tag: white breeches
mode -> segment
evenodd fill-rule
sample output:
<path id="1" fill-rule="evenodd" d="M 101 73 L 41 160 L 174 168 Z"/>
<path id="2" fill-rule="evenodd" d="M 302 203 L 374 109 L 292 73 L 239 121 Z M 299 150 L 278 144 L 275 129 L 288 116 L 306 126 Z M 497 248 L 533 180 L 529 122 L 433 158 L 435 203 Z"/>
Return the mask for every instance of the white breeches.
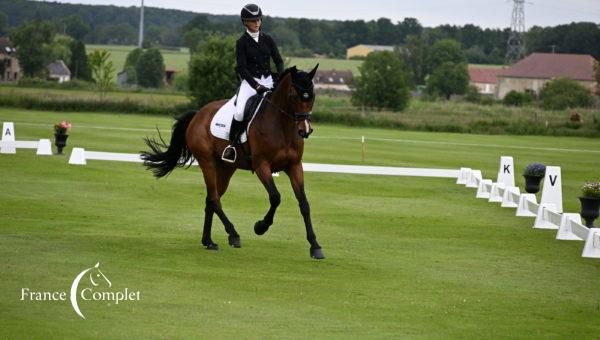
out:
<path id="1" fill-rule="evenodd" d="M 236 111 L 234 115 L 234 119 L 238 121 L 242 121 L 247 100 L 258 92 L 250 86 L 246 80 L 243 80 L 240 87 L 237 95 L 236 106 Z M 254 78 L 259 84 L 264 86 L 270 89 L 273 87 L 273 81 L 271 76 L 266 77 L 262 76 L 261 78 Z"/>

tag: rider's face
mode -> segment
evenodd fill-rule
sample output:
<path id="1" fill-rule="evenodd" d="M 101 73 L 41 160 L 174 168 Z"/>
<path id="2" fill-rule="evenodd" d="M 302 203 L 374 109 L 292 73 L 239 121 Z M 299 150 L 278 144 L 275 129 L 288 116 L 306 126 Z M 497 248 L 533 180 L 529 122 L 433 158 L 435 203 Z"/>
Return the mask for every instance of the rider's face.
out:
<path id="1" fill-rule="evenodd" d="M 258 32 L 260 28 L 262 22 L 261 19 L 257 19 L 255 20 L 245 20 L 244 23 L 248 30 L 254 33 Z"/>

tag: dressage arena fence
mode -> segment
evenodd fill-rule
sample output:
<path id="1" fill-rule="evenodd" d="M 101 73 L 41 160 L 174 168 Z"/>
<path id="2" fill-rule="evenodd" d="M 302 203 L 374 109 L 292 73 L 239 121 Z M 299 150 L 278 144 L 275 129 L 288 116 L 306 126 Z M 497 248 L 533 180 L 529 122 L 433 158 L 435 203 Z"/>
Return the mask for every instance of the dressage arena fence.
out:
<path id="1" fill-rule="evenodd" d="M 492 203 L 500 203 L 500 207 L 516 209 L 515 216 L 535 218 L 532 228 L 538 229 L 556 230 L 556 240 L 585 241 L 581 257 L 594 258 L 600 258 L 600 228 L 588 228 L 582 224 L 580 213 L 563 213 L 561 169 L 557 166 L 547 166 L 540 203 L 534 194 L 520 193 L 520 188 L 515 186 L 513 157 L 502 155 L 496 181 L 484 179 L 481 170 L 462 167 L 458 170 L 450 169 L 407 168 L 303 163 L 304 171 L 311 172 L 403 176 L 435 177 L 440 178 L 456 178 L 456 184 L 476 189 L 476 198 L 485 199 Z M 30 148 L 37 149 L 37 155 L 52 155 L 49 139 L 41 139 L 37 141 L 16 141 L 13 123 L 3 123 L 2 138 L 0 146 L 0 153 L 16 153 L 17 148 Z M 75 146 L 72 150 L 69 160 L 69 164 L 76 165 L 86 165 L 88 160 L 132 162 L 139 163 L 143 162 L 139 154 L 90 151 Z"/>
<path id="2" fill-rule="evenodd" d="M 49 139 L 41 139 L 37 141 L 19 141 L 15 140 L 15 136 L 14 125 L 12 122 L 4 122 L 2 130 L 2 137 L 0 141 L 0 153 L 5 154 L 15 154 L 17 148 L 36 149 L 36 155 L 52 155 L 51 144 Z"/>

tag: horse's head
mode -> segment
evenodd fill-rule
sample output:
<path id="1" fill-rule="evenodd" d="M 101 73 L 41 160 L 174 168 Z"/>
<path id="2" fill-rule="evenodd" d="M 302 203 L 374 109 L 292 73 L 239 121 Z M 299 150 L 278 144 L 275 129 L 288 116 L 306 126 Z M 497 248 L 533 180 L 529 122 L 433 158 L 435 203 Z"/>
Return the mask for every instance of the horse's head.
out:
<path id="1" fill-rule="evenodd" d="M 311 124 L 311 118 L 312 110 L 315 98 L 314 89 L 313 78 L 319 65 L 317 64 L 309 73 L 297 70 L 295 66 L 289 69 L 291 77 L 291 85 L 288 94 L 288 110 L 293 113 L 297 125 L 298 134 L 303 138 L 308 138 L 313 131 Z"/>
<path id="2" fill-rule="evenodd" d="M 92 285 L 96 287 L 103 283 L 104 282 L 111 288 L 112 284 L 108 278 L 100 271 L 99 267 L 99 263 L 97 263 L 89 272 L 89 278 Z"/>

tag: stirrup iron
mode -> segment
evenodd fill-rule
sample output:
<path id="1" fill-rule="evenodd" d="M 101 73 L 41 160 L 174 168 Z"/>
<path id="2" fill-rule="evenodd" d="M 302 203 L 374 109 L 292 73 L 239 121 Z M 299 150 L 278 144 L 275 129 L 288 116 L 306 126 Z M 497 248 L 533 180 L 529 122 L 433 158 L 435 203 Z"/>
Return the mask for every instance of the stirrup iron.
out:
<path id="1" fill-rule="evenodd" d="M 231 163 L 235 163 L 237 157 L 237 153 L 236 148 L 232 145 L 228 145 L 223 151 L 221 159 L 226 162 Z M 227 150 L 231 149 L 233 153 L 233 159 L 226 158 L 225 155 L 227 151 Z"/>

